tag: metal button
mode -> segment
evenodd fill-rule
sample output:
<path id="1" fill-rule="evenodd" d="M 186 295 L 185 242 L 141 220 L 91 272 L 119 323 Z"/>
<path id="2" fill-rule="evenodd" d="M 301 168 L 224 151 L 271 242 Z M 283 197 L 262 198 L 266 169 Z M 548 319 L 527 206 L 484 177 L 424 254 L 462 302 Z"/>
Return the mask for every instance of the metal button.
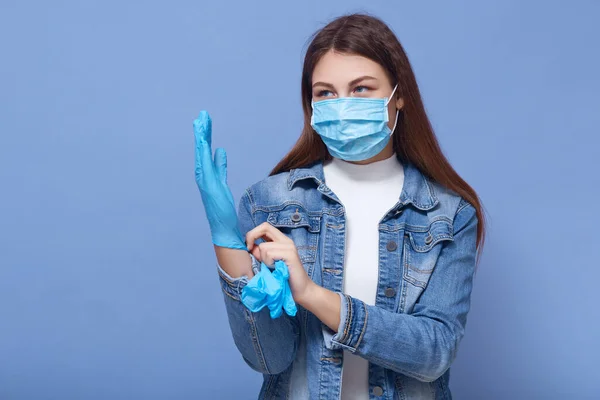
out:
<path id="1" fill-rule="evenodd" d="M 386 297 L 394 297 L 396 293 L 395 289 L 390 287 L 389 287 L 385 289 L 384 293 Z"/>
<path id="2" fill-rule="evenodd" d="M 431 235 L 429 234 L 428 234 L 425 239 L 425 243 L 428 244 L 430 244 L 431 243 L 433 239 Z"/>
<path id="3" fill-rule="evenodd" d="M 396 250 L 397 249 L 397 245 L 395 241 L 389 241 L 386 246 L 387 250 L 391 252 Z"/>
<path id="4" fill-rule="evenodd" d="M 296 211 L 293 215 L 292 213 L 291 220 L 296 223 L 300 221 L 301 219 L 301 215 Z"/>
<path id="5" fill-rule="evenodd" d="M 375 386 L 373 389 L 373 394 L 376 396 L 381 396 L 383 395 L 383 391 L 382 387 L 378 386 Z"/>

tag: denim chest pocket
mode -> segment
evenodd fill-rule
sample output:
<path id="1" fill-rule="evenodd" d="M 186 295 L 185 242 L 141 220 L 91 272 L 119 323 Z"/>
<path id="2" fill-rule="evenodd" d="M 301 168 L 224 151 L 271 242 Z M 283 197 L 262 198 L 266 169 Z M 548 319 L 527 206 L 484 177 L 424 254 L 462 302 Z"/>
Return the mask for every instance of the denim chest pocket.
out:
<path id="1" fill-rule="evenodd" d="M 291 238 L 296 246 L 300 259 L 302 263 L 314 263 L 316 259 L 318 237 L 320 230 L 321 215 L 310 215 L 303 207 L 296 205 L 289 205 L 281 210 L 269 212 L 266 221 L 278 229 L 287 236 Z"/>
<path id="2" fill-rule="evenodd" d="M 420 288 L 425 288 L 434 269 L 440 252 L 445 241 L 453 241 L 453 232 L 452 225 L 449 221 L 443 220 L 439 220 L 434 222 L 428 227 L 423 228 L 415 227 L 407 227 L 404 233 L 403 270 L 403 276 L 406 281 Z"/>

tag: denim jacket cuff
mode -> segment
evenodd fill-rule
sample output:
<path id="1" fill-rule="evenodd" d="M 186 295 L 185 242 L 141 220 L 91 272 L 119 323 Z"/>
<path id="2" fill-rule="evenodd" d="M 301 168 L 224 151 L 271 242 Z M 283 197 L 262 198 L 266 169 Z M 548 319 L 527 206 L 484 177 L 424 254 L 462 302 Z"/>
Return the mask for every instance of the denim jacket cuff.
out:
<path id="1" fill-rule="evenodd" d="M 223 291 L 235 300 L 241 301 L 241 295 L 242 289 L 246 286 L 249 281 L 249 277 L 245 275 L 235 278 L 230 276 L 217 262 L 216 264 L 220 283 Z M 260 269 L 260 264 L 252 254 L 250 254 L 252 262 L 252 268 L 255 273 Z"/>
<path id="2" fill-rule="evenodd" d="M 323 334 L 326 348 L 334 350 L 342 348 L 352 352 L 355 352 L 361 341 L 366 327 L 368 313 L 366 305 L 363 301 L 342 293 L 338 292 L 341 301 L 340 322 L 336 333 L 324 325 Z"/>

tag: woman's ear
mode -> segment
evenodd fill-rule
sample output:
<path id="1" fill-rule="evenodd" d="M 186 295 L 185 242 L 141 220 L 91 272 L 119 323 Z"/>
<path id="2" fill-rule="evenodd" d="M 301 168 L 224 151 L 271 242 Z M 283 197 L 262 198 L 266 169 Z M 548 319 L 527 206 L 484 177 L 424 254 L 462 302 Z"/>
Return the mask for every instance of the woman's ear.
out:
<path id="1" fill-rule="evenodd" d="M 401 97 L 399 97 L 396 101 L 396 108 L 400 110 L 401 109 L 404 107 L 404 99 Z"/>

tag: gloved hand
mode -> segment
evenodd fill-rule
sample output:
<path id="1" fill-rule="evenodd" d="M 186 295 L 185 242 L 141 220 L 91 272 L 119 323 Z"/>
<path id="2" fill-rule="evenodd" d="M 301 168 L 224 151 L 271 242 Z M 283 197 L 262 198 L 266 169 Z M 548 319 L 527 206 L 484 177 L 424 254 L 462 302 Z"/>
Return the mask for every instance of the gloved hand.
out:
<path id="1" fill-rule="evenodd" d="M 261 262 L 260 270 L 247 284 L 242 290 L 241 299 L 242 303 L 252 312 L 258 312 L 266 306 L 269 308 L 271 318 L 278 318 L 282 313 L 282 308 L 289 316 L 296 316 L 297 308 L 292 296 L 288 281 L 289 277 L 289 272 L 286 264 L 281 260 L 275 260 L 275 270 L 271 272 L 267 265 Z"/>
<path id="2" fill-rule="evenodd" d="M 227 170 L 226 153 L 223 148 L 217 148 L 213 160 L 211 147 L 212 131 L 212 121 L 206 111 L 201 111 L 199 117 L 193 122 L 196 145 L 195 152 L 195 178 L 201 195 L 211 232 L 212 240 L 215 245 L 228 248 L 248 250 L 238 226 L 238 220 L 234 200 L 227 183 Z M 268 305 L 271 317 L 276 318 L 280 316 L 283 308 L 290 315 L 295 315 L 297 311 L 291 292 L 289 284 L 289 272 L 286 264 L 279 259 L 275 264 L 275 269 L 272 273 L 265 264 L 261 262 L 261 269 L 248 283 L 242 291 L 242 301 L 251 311 L 256 312 Z"/>
<path id="3" fill-rule="evenodd" d="M 201 195 L 211 232 L 212 240 L 215 245 L 228 248 L 248 250 L 238 226 L 238 222 L 234 199 L 227 183 L 227 166 L 226 153 L 223 148 L 217 148 L 213 160 L 211 147 L 212 131 L 212 120 L 206 111 L 201 111 L 198 117 L 193 124 L 196 144 L 195 151 L 195 178 Z"/>

